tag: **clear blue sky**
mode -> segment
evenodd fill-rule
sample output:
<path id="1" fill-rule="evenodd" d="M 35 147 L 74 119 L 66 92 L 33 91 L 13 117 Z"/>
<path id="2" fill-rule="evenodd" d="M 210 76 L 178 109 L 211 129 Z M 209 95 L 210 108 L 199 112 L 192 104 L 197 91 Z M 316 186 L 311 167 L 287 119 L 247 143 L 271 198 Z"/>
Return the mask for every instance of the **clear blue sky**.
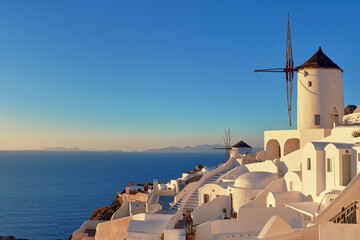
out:
<path id="1" fill-rule="evenodd" d="M 288 129 L 285 82 L 282 74 L 257 74 L 252 71 L 257 68 L 282 67 L 285 60 L 286 14 L 290 11 L 290 17 L 295 65 L 300 65 L 314 54 L 320 46 L 329 57 L 344 70 L 344 82 L 345 104 L 359 104 L 360 81 L 358 75 L 360 52 L 360 19 L 358 2 L 306 1 L 167 1 L 0 1 L 0 149 L 39 149 L 59 146 L 98 150 L 103 149 L 141 150 L 149 148 L 221 143 L 224 129 L 231 128 L 233 142 L 242 139 L 254 147 L 263 146 L 263 130 Z M 296 123 L 296 82 L 293 103 L 294 107 L 293 118 Z"/>

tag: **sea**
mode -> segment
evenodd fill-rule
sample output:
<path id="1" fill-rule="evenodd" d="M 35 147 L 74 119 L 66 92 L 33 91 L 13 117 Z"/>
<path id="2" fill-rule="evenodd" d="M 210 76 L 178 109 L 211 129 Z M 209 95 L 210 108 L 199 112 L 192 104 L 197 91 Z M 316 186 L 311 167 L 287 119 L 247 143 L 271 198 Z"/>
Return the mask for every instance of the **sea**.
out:
<path id="1" fill-rule="evenodd" d="M 124 189 L 132 180 L 134 184 L 138 183 L 152 182 L 155 177 L 160 182 L 165 182 L 181 177 L 181 173 L 192 169 L 198 164 L 211 167 L 224 162 L 224 154 L 220 153 L 144 153 L 134 152 L 130 153 L 122 152 L 58 152 L 36 151 L 0 151 L 0 236 L 7 236 L 12 235 L 18 238 L 24 238 L 32 240 L 47 240 L 66 239 L 90 217 L 93 210 L 111 204 L 118 192 Z"/>

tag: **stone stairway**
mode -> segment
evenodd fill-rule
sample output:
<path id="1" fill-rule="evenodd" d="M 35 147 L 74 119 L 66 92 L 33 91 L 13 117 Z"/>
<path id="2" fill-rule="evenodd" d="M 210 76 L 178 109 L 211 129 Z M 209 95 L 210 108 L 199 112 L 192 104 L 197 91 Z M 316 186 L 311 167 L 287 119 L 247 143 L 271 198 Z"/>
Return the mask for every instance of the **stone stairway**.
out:
<path id="1" fill-rule="evenodd" d="M 184 209 L 188 209 L 192 210 L 199 206 L 199 202 L 198 189 L 205 185 L 210 183 L 214 183 L 218 178 L 227 172 L 227 170 L 220 172 L 212 176 L 207 179 L 201 184 L 190 197 L 186 203 L 185 202 Z M 174 208 L 176 206 L 175 204 Z"/>
<path id="2" fill-rule="evenodd" d="M 182 183 L 184 184 L 179 184 L 179 192 L 181 192 L 186 185 L 187 184 Z"/>

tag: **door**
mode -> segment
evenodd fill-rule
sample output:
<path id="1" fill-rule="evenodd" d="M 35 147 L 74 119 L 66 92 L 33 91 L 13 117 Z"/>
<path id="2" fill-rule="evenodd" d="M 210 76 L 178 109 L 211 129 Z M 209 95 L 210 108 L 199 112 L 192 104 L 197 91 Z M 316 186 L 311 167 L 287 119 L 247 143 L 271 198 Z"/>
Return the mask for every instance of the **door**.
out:
<path id="1" fill-rule="evenodd" d="M 351 179 L 351 155 L 342 155 L 342 185 L 344 186 L 346 186 L 350 183 Z"/>
<path id="2" fill-rule="evenodd" d="M 204 195 L 203 202 L 206 203 L 209 201 L 209 196 L 210 198 L 209 194 L 204 194 L 203 197 Z"/>

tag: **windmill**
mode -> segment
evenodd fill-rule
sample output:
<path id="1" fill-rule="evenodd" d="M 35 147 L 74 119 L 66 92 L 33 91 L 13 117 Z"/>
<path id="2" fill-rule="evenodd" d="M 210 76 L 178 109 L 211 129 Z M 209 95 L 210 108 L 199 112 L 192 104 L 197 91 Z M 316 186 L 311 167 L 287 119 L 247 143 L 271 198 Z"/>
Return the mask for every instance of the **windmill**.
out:
<path id="1" fill-rule="evenodd" d="M 289 17 L 289 13 L 287 14 L 288 18 L 287 30 L 286 51 L 286 63 L 285 68 L 277 68 L 267 69 L 255 70 L 255 72 L 284 72 L 286 77 L 287 98 L 287 102 L 289 121 L 291 127 L 291 116 L 292 104 L 291 106 L 292 92 L 293 86 L 294 72 L 297 72 L 298 70 L 294 68 L 293 56 L 292 51 L 292 47 L 290 31 Z"/>
<path id="2" fill-rule="evenodd" d="M 228 159 L 230 158 L 230 152 L 232 148 L 231 147 L 231 142 L 230 129 L 226 130 L 228 131 L 225 130 L 225 135 L 223 137 L 224 144 L 224 148 L 212 148 L 216 150 L 223 149 L 225 150 L 224 162 Z"/>

